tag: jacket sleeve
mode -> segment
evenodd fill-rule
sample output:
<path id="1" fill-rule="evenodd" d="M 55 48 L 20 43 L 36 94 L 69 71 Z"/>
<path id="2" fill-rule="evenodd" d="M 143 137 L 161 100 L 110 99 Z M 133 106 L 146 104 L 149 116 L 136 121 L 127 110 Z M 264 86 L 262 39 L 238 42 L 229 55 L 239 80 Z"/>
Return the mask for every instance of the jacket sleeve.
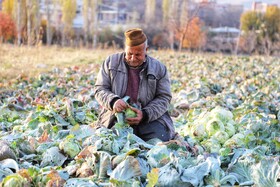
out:
<path id="1" fill-rule="evenodd" d="M 143 122 L 148 122 L 156 120 L 159 118 L 168 111 L 168 109 L 170 102 L 172 98 L 171 90 L 170 85 L 170 81 L 168 73 L 166 68 L 165 65 L 163 69 L 162 67 L 162 76 L 157 80 L 157 84 L 156 89 L 155 98 L 152 100 L 142 109 L 144 114 L 145 114 L 144 117 Z"/>
<path id="2" fill-rule="evenodd" d="M 119 96 L 115 94 L 111 91 L 112 89 L 112 84 L 111 86 L 112 80 L 111 82 L 111 77 L 109 69 L 110 57 L 108 57 L 102 64 L 102 65 L 97 76 L 96 82 L 94 88 L 94 95 L 95 99 L 99 102 L 100 105 L 108 110 L 112 110 L 113 103 Z"/>

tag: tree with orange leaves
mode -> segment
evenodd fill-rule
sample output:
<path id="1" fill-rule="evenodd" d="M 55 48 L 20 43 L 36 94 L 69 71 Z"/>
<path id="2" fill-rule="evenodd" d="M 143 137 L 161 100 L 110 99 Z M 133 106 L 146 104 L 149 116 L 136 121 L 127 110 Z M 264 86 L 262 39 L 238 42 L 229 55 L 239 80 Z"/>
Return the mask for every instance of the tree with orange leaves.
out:
<path id="1" fill-rule="evenodd" d="M 199 48 L 205 44 L 205 37 L 206 37 L 205 33 L 201 29 L 203 25 L 199 18 L 197 17 L 192 18 L 187 25 L 184 26 L 187 27 L 182 29 L 182 30 L 186 28 L 185 33 L 182 43 L 182 48 L 194 49 L 198 49 Z M 178 32 L 175 37 L 179 40 L 182 38 L 182 33 Z"/>
<path id="2" fill-rule="evenodd" d="M 1 43 L 14 38 L 16 34 L 16 29 L 14 21 L 12 20 L 8 14 L 5 14 L 0 12 L 0 43 Z"/>

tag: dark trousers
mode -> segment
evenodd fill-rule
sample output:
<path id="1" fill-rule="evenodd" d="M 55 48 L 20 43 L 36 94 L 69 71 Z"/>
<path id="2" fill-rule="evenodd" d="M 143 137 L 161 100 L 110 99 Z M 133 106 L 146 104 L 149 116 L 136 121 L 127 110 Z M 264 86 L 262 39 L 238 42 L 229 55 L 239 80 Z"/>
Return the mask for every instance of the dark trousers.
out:
<path id="1" fill-rule="evenodd" d="M 156 120 L 146 124 L 141 124 L 132 126 L 134 130 L 134 134 L 138 136 L 145 141 L 147 141 L 151 139 L 156 138 L 160 139 L 160 140 L 165 142 L 170 140 L 170 135 L 169 131 L 167 127 L 158 121 Z"/>

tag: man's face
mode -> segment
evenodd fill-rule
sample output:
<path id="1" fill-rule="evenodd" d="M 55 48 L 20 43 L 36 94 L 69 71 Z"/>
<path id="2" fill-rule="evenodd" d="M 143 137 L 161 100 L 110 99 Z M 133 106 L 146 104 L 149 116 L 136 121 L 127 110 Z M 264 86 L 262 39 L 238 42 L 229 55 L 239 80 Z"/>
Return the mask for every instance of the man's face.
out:
<path id="1" fill-rule="evenodd" d="M 147 48 L 145 43 L 144 43 L 137 46 L 132 46 L 134 47 L 127 46 L 125 47 L 125 51 L 126 55 L 125 58 L 129 66 L 136 67 L 141 65 L 145 60 L 146 53 L 148 48 Z"/>

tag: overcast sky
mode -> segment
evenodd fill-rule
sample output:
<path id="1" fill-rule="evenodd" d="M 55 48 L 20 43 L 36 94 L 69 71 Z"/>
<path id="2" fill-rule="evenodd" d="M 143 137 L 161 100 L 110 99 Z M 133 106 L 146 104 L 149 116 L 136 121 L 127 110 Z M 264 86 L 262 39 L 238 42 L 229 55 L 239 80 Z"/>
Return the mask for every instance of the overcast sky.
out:
<path id="1" fill-rule="evenodd" d="M 251 8 L 251 6 L 254 1 L 254 0 L 217 0 L 217 3 L 223 3 L 238 4 L 243 4 L 245 6 L 250 6 Z M 276 4 L 280 5 L 280 0 L 255 0 L 257 1 L 258 1 L 271 4 Z"/>

